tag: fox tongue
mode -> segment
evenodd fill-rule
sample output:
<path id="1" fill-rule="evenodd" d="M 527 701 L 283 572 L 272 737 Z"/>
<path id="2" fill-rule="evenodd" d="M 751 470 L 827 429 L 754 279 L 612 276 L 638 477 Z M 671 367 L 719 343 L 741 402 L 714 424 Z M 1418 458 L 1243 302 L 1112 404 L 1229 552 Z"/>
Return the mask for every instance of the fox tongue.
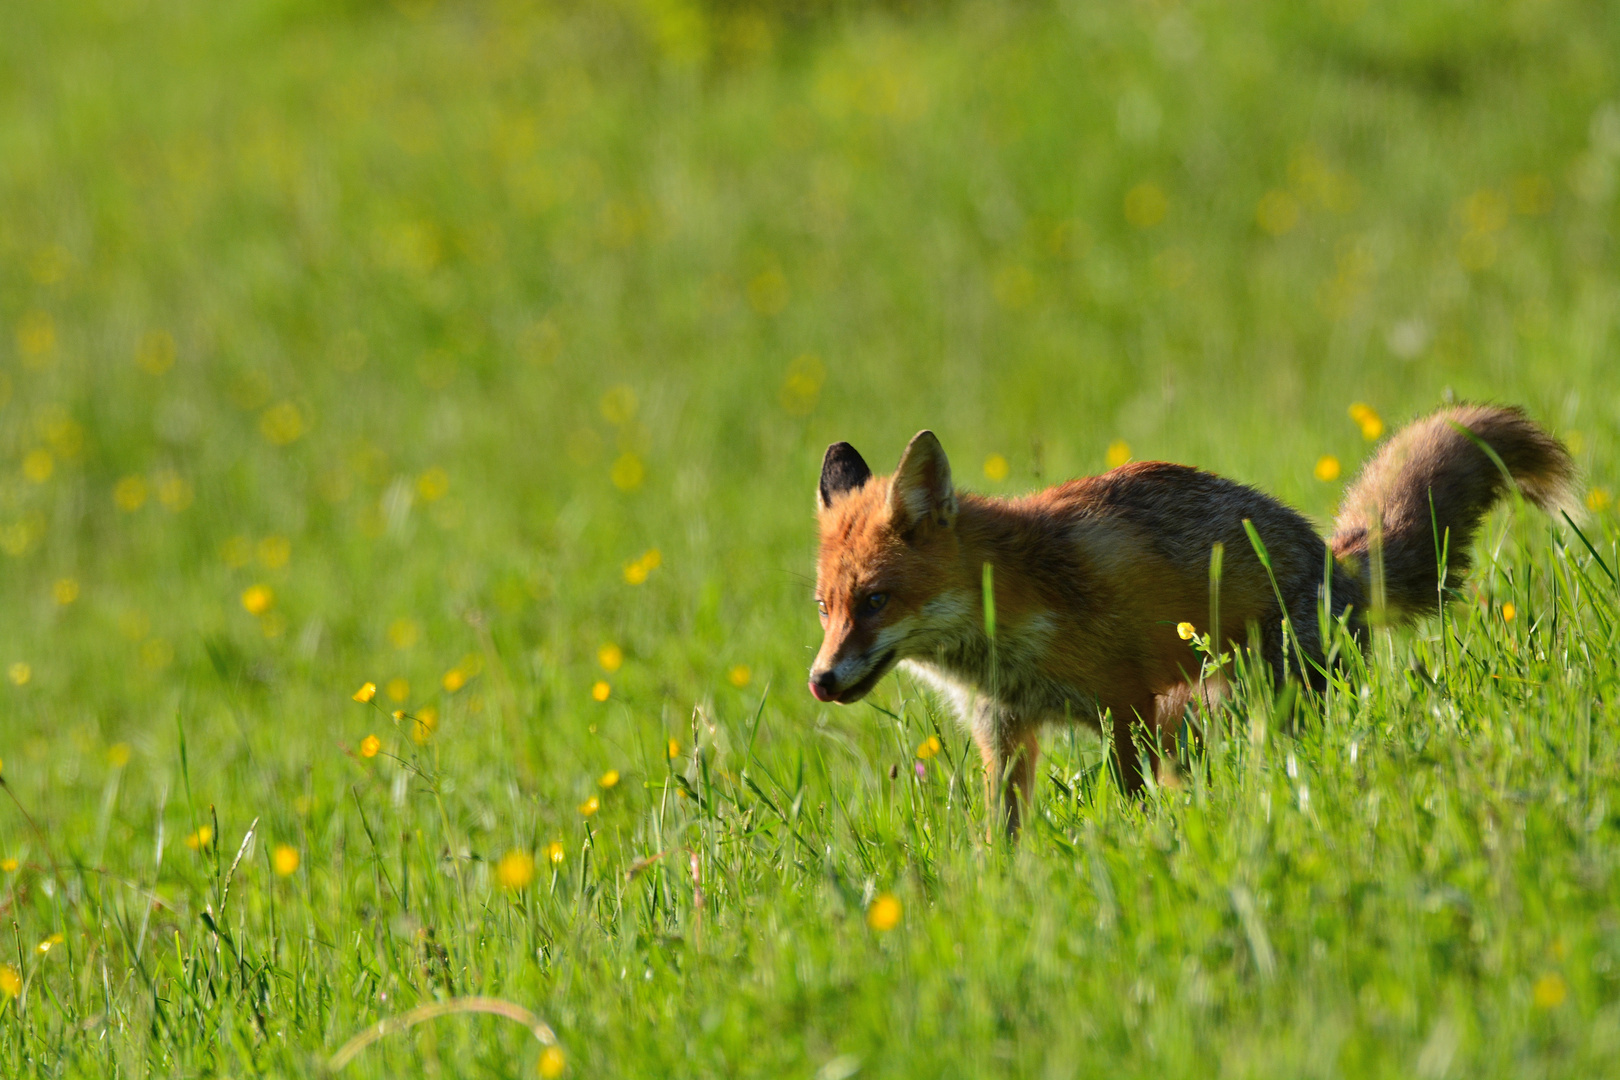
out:
<path id="1" fill-rule="evenodd" d="M 820 686 L 812 679 L 808 684 L 811 694 L 820 702 L 828 702 L 832 701 L 832 694 Z"/>

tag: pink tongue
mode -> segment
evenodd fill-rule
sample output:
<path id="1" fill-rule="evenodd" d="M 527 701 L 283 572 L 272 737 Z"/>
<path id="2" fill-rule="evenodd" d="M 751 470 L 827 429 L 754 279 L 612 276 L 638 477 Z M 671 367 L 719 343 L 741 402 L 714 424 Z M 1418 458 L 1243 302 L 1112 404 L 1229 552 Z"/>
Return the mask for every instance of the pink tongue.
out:
<path id="1" fill-rule="evenodd" d="M 808 685 L 811 693 L 818 701 L 825 702 L 830 702 L 833 697 L 815 682 L 811 681 Z"/>

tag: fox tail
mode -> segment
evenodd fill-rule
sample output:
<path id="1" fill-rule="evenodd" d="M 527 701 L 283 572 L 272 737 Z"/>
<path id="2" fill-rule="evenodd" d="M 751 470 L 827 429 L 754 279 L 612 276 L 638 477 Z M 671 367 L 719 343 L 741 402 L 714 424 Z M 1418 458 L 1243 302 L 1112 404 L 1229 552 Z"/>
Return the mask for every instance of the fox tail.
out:
<path id="1" fill-rule="evenodd" d="M 1440 549 L 1445 546 L 1447 587 L 1457 584 L 1469 569 L 1469 546 L 1482 517 L 1514 486 L 1529 501 L 1547 512 L 1575 508 L 1575 467 L 1566 447 L 1515 407 L 1467 405 L 1443 409 L 1400 430 L 1375 455 L 1349 489 L 1337 517 L 1331 543 L 1334 557 L 1357 566 L 1375 604 L 1377 547 L 1381 546 L 1384 604 L 1388 615 L 1397 620 L 1412 617 L 1436 604 Z"/>

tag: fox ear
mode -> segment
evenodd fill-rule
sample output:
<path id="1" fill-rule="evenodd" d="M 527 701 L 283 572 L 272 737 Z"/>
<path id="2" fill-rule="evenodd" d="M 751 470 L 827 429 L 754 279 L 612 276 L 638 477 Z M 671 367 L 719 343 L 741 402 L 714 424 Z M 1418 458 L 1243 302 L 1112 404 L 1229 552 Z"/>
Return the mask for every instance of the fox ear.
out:
<path id="1" fill-rule="evenodd" d="M 930 430 L 923 430 L 912 439 L 902 456 L 893 479 L 890 498 L 892 524 L 903 534 L 925 524 L 947 528 L 954 524 L 957 507 L 948 459 L 937 437 Z"/>
<path id="2" fill-rule="evenodd" d="M 819 509 L 825 510 L 830 507 L 834 497 L 844 492 L 860 488 L 872 475 L 870 468 L 853 446 L 847 442 L 838 442 L 829 446 L 824 457 L 818 491 Z"/>

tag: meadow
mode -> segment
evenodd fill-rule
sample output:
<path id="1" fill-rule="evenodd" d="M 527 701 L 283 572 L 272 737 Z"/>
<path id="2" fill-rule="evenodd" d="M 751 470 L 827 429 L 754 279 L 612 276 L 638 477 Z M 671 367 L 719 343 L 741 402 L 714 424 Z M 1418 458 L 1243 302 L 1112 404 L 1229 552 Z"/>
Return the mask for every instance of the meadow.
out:
<path id="1" fill-rule="evenodd" d="M 1620 1077 L 1620 324 L 1620 8 L 1588 0 L 914 3 L 438 0 L 11 0 L 0 8 L 0 1076 L 175 1076 L 1358 1077 Z M 1173 785 L 1123 799 L 1086 731 L 1050 735 L 1032 819 L 1017 847 L 987 843 L 978 755 L 937 702 L 900 676 L 851 709 L 816 704 L 803 684 L 820 635 L 813 601 L 814 487 L 823 447 L 846 438 L 884 470 L 919 427 L 939 433 L 963 487 L 1010 494 L 1133 459 L 1182 460 L 1262 487 L 1322 521 L 1383 432 L 1452 398 L 1520 402 L 1568 442 L 1584 474 L 1587 516 L 1573 523 L 1506 506 L 1482 530 L 1474 574 L 1444 615 L 1374 637 L 1320 699 L 1246 680 Z"/>

